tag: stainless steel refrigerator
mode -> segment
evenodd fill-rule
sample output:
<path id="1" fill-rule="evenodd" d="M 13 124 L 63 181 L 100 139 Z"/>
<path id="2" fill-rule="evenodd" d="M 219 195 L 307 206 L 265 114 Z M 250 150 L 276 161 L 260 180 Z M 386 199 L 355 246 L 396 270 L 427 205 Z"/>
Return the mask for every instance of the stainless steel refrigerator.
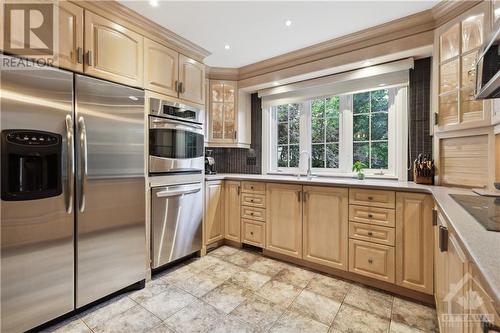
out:
<path id="1" fill-rule="evenodd" d="M 144 91 L 51 68 L 37 69 L 8 69 L 3 67 L 1 73 L 1 200 L 1 332 L 20 332 L 30 329 L 144 279 L 146 261 L 145 244 L 144 98 Z"/>

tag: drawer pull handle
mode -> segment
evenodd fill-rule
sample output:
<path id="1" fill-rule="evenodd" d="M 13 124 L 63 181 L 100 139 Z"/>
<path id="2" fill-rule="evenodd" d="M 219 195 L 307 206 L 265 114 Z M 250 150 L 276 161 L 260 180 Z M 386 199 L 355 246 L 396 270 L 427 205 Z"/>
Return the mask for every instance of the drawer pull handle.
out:
<path id="1" fill-rule="evenodd" d="M 372 196 L 368 196 L 368 200 L 373 200 L 373 197 Z"/>
<path id="2" fill-rule="evenodd" d="M 368 263 L 371 264 L 373 263 L 373 261 L 370 257 L 370 259 L 368 259 Z"/>
<path id="3" fill-rule="evenodd" d="M 373 234 L 371 231 L 369 232 L 368 233 L 369 236 L 373 236 Z"/>
<path id="4" fill-rule="evenodd" d="M 373 215 L 372 214 L 368 214 L 368 218 L 371 218 L 369 219 L 373 218 Z"/>

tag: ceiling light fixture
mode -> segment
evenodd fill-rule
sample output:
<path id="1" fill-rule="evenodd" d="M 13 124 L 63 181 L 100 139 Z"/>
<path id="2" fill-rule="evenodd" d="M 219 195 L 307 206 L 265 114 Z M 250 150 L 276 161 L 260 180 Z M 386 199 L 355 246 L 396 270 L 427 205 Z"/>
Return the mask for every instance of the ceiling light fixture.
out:
<path id="1" fill-rule="evenodd" d="M 149 0 L 150 5 L 153 7 L 157 7 L 159 4 L 159 0 Z"/>
<path id="2" fill-rule="evenodd" d="M 128 98 L 134 101 L 138 101 L 140 99 L 138 97 L 134 96 L 129 96 Z"/>
<path id="3" fill-rule="evenodd" d="M 288 28 L 289 27 L 292 25 L 292 21 L 290 19 L 286 19 L 288 20 L 285 20 L 285 24 Z"/>
<path id="4" fill-rule="evenodd" d="M 229 44 L 225 44 L 224 48 L 225 50 L 229 50 L 231 48 Z"/>

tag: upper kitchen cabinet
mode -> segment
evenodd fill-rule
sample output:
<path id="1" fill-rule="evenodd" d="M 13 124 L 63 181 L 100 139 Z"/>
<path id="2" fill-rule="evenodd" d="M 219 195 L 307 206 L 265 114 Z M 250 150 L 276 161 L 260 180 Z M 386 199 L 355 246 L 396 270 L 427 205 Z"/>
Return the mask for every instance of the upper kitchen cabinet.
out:
<path id="1" fill-rule="evenodd" d="M 125 27 L 85 10 L 85 50 L 86 54 L 85 73 L 97 77 L 133 86 L 139 87 L 143 87 L 143 37 Z"/>
<path id="2" fill-rule="evenodd" d="M 178 97 L 179 54 L 177 52 L 149 39 L 145 38 L 144 41 L 144 88 L 150 90 L 170 96 Z"/>
<path id="3" fill-rule="evenodd" d="M 490 121 L 490 109 L 491 105 L 490 101 L 475 100 L 474 95 L 476 72 L 475 66 L 479 51 L 490 30 L 490 14 L 491 10 L 489 2 L 483 2 L 455 19 L 436 29 L 434 47 L 435 52 L 434 63 L 435 78 L 437 77 L 435 90 L 436 112 L 436 132 L 484 126 L 488 125 Z"/>
<path id="4" fill-rule="evenodd" d="M 58 26 L 58 49 L 59 51 L 56 56 L 56 62 L 60 67 L 80 72 L 83 72 L 83 43 L 84 28 L 83 23 L 84 9 L 66 1 L 59 1 L 58 4 L 59 15 Z"/>
<path id="5" fill-rule="evenodd" d="M 179 98 L 198 104 L 205 104 L 205 65 L 181 54 L 179 56 Z"/>
<path id="6" fill-rule="evenodd" d="M 249 148 L 250 144 L 251 116 L 250 94 L 238 91 L 238 86 L 236 81 L 232 81 L 210 80 L 209 97 L 208 128 L 208 147 L 234 147 Z"/>

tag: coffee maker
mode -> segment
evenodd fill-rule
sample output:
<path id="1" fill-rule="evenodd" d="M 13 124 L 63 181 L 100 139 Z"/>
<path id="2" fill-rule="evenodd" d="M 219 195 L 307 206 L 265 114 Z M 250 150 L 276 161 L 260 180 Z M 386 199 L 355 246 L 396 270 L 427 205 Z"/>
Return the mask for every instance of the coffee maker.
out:
<path id="1" fill-rule="evenodd" d="M 206 151 L 205 162 L 205 174 L 209 175 L 213 175 L 217 173 L 216 172 L 215 160 L 212 156 L 212 150 L 208 150 Z"/>

